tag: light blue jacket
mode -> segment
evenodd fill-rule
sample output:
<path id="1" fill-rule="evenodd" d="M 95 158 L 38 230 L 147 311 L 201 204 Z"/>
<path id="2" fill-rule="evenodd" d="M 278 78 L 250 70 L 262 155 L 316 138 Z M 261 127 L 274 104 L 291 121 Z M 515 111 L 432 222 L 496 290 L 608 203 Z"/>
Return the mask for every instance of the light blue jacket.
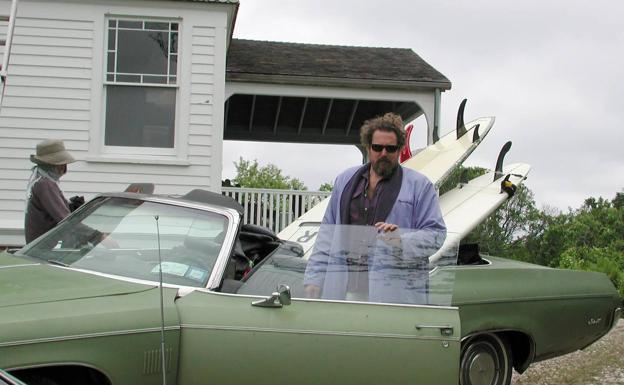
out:
<path id="1" fill-rule="evenodd" d="M 398 196 L 385 222 L 395 224 L 400 228 L 401 248 L 397 257 L 397 251 L 383 241 L 375 241 L 374 251 L 368 254 L 369 302 L 414 303 L 422 304 L 427 302 L 428 268 L 428 257 L 441 246 L 446 235 L 446 229 L 439 206 L 437 193 L 432 183 L 423 175 L 410 169 L 403 168 L 403 178 Z M 336 178 L 329 205 L 324 216 L 314 252 L 310 258 L 306 271 L 304 284 L 322 287 L 322 298 L 340 300 L 345 298 L 348 280 L 346 260 L 340 249 L 344 232 L 339 226 L 342 222 L 340 215 L 340 200 L 347 184 L 361 166 L 357 166 L 346 170 Z"/>

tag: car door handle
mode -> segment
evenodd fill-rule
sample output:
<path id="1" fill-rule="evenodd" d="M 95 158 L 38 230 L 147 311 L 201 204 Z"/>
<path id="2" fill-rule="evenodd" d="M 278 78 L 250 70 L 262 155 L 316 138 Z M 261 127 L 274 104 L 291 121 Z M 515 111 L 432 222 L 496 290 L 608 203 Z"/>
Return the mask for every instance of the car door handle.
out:
<path id="1" fill-rule="evenodd" d="M 253 301 L 252 306 L 262 307 L 279 308 L 291 304 L 291 296 L 290 287 L 284 284 L 280 284 L 277 289 L 277 291 L 272 293 L 269 297 L 261 300 Z"/>
<path id="2" fill-rule="evenodd" d="M 439 329 L 442 336 L 452 336 L 454 331 L 452 326 L 448 325 L 417 325 L 414 327 L 418 330 L 425 329 Z"/>

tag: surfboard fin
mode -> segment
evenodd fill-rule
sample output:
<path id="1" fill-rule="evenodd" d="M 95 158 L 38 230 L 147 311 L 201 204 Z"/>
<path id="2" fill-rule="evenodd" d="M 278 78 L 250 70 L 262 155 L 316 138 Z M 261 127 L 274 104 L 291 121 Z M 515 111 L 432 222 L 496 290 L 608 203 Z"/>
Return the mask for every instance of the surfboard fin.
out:
<path id="1" fill-rule="evenodd" d="M 513 142 L 509 141 L 504 145 L 499 153 L 498 158 L 496 164 L 494 179 L 494 181 L 498 180 L 499 178 L 503 176 L 502 167 L 503 169 L 503 164 L 505 156 L 511 147 Z"/>
<path id="2" fill-rule="evenodd" d="M 473 135 L 473 137 L 472 142 L 475 143 L 478 139 L 479 141 L 479 130 L 480 124 L 477 124 L 474 128 Z"/>
<path id="3" fill-rule="evenodd" d="M 464 122 L 464 112 L 467 99 L 463 99 L 463 100 L 460 105 L 457 116 L 457 122 L 456 127 L 457 139 L 458 139 L 464 135 L 467 131 Z"/>

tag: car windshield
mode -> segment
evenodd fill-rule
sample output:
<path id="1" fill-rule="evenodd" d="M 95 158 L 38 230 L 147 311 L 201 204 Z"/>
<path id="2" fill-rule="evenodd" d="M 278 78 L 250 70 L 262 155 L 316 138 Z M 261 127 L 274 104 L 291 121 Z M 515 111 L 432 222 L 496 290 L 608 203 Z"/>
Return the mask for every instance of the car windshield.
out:
<path id="1" fill-rule="evenodd" d="M 279 285 L 288 285 L 293 298 L 312 298 L 343 301 L 429 305 L 450 305 L 454 279 L 454 269 L 442 267 L 455 265 L 459 241 L 456 235 L 438 231 L 400 229 L 393 232 L 381 234 L 372 226 L 323 225 L 315 231 L 309 228 L 305 234 L 314 238 L 311 252 L 304 255 L 301 248 L 288 243 L 283 244 L 261 263 L 255 266 L 243 280 L 235 293 L 265 296 L 276 290 Z"/>
<path id="2" fill-rule="evenodd" d="M 205 287 L 217 258 L 220 254 L 228 223 L 226 216 L 213 212 L 145 200 L 117 197 L 102 197 L 77 212 L 54 229 L 21 250 L 20 254 L 44 260 L 54 264 L 142 280 L 159 281 L 159 261 L 160 257 L 164 283 L 198 287 Z"/>

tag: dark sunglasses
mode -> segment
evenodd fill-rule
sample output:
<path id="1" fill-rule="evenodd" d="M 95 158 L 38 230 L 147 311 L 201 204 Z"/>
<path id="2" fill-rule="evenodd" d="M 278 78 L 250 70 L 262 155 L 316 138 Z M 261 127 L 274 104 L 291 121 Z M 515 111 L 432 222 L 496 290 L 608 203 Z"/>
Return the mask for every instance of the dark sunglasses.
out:
<path id="1" fill-rule="evenodd" d="M 376 152 L 382 152 L 383 149 L 385 149 L 387 153 L 393 153 L 397 151 L 399 147 L 397 146 L 399 145 L 389 145 L 375 144 L 371 144 L 371 149 Z"/>

